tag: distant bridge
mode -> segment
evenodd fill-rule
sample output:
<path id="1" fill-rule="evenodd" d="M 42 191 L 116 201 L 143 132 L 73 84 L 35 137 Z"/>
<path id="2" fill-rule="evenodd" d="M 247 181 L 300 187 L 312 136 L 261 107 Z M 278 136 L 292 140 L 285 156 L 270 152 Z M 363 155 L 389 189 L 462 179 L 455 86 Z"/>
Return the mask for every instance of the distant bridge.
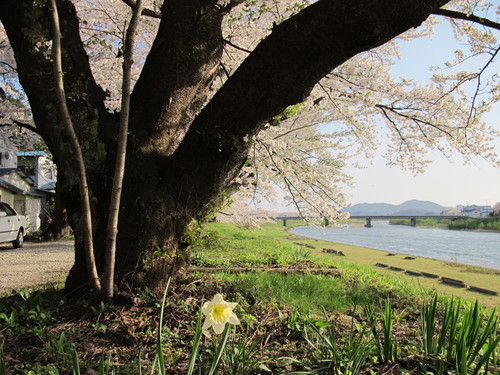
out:
<path id="1" fill-rule="evenodd" d="M 369 228 L 373 227 L 370 221 L 375 220 L 406 219 L 410 219 L 411 226 L 415 227 L 417 219 L 450 219 L 452 220 L 461 218 L 459 216 L 443 215 L 354 215 L 349 217 L 349 219 L 365 219 L 365 227 Z M 283 226 L 286 226 L 288 220 L 303 220 L 303 217 L 281 216 L 283 217 L 275 217 L 274 220 L 283 220 Z M 327 218 L 324 218 L 324 225 L 328 227 L 329 223 Z"/>

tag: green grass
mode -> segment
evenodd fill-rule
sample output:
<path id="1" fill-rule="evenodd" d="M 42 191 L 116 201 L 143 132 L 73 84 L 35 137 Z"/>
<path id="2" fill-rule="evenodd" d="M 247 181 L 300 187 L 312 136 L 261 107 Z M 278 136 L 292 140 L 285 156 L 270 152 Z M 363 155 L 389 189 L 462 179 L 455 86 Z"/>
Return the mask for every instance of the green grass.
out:
<path id="1" fill-rule="evenodd" d="M 293 258 L 293 247 L 287 243 L 280 241 L 281 233 L 273 228 L 267 225 L 260 229 L 246 230 L 242 230 L 234 226 L 220 223 L 211 223 L 202 239 L 194 244 L 192 255 L 192 263 L 195 265 L 204 265 L 208 264 L 215 265 L 271 265 L 281 263 L 289 263 Z M 269 238 L 270 234 L 274 238 Z"/>
<path id="2" fill-rule="evenodd" d="M 199 374 L 216 373 L 211 363 L 219 363 L 221 373 L 253 375 L 269 373 L 310 374 L 356 374 L 381 373 L 393 375 L 405 373 L 420 375 L 453 373 L 457 374 L 495 372 L 498 342 L 498 314 L 491 308 L 482 309 L 475 301 L 476 294 L 440 285 L 434 280 L 426 280 L 375 267 L 373 263 L 383 261 L 405 267 L 422 267 L 430 273 L 434 268 L 451 277 L 454 272 L 479 280 L 485 279 L 493 285 L 499 278 L 498 273 L 467 268 L 427 259 L 406 260 L 401 256 L 387 257 L 385 252 L 304 238 L 292 234 L 280 224 L 266 224 L 256 230 L 241 229 L 229 224 L 211 223 L 193 239 L 192 257 L 195 266 L 222 266 L 219 272 L 188 272 L 172 281 L 167 299 L 163 299 L 147 290 L 137 290 L 134 295 L 137 301 L 129 305 L 99 303 L 95 301 L 65 301 L 60 290 L 21 292 L 17 295 L 0 298 L 0 353 L 0 374 L 57 374 L 99 369 L 99 374 Z M 241 325 L 212 340 L 200 336 L 201 318 L 200 307 L 216 293 L 222 294 L 225 300 L 239 303 L 234 312 L 240 317 Z M 325 246 L 346 253 L 343 257 L 321 252 Z M 468 296 L 461 300 L 446 298 L 459 292 Z M 334 266 L 338 272 L 313 274 L 311 270 L 331 271 Z M 250 270 L 243 272 L 230 269 L 242 266 Z M 435 295 L 439 286 L 448 292 Z M 225 345 L 224 351 L 215 352 Z"/>
<path id="3" fill-rule="evenodd" d="M 352 283 L 346 284 L 345 278 L 321 275 L 295 274 L 284 274 L 272 272 L 265 273 L 223 274 L 216 276 L 223 286 L 238 290 L 248 298 L 257 295 L 259 299 L 276 306 L 285 306 L 303 313 L 313 312 L 317 314 L 321 312 L 323 308 L 329 311 L 346 311 L 354 305 L 370 302 L 376 303 L 384 299 L 389 290 L 385 288 L 381 289 L 377 288 L 377 284 L 361 283 Z"/>
<path id="4" fill-rule="evenodd" d="M 269 267 L 279 264 L 289 264 L 294 262 L 294 255 L 300 249 L 306 249 L 311 253 L 310 260 L 324 266 L 336 266 L 344 272 L 339 282 L 348 286 L 352 283 L 364 293 L 364 284 L 371 285 L 385 293 L 393 293 L 410 298 L 414 295 L 427 297 L 434 290 L 445 295 L 459 297 L 466 300 L 479 300 L 483 305 L 500 307 L 500 296 L 493 296 L 472 292 L 464 288 L 454 288 L 440 283 L 438 279 L 411 276 L 402 272 L 398 272 L 374 266 L 377 262 L 413 271 L 421 271 L 451 278 L 462 280 L 468 285 L 489 289 L 500 284 L 500 271 L 418 257 L 412 260 L 405 259 L 406 255 L 387 256 L 387 252 L 373 249 L 306 238 L 291 234 L 288 229 L 304 223 L 297 221 L 292 223 L 287 222 L 287 227 L 283 227 L 281 222 L 276 224 L 265 224 L 260 228 L 249 230 L 242 230 L 231 224 L 219 223 L 211 223 L 206 226 L 206 235 L 194 247 L 192 257 L 194 264 L 200 266 L 226 266 Z M 323 253 L 322 248 L 332 248 L 342 252 L 347 256 L 341 257 Z M 342 297 L 341 301 L 352 297 Z"/>
<path id="5" fill-rule="evenodd" d="M 331 244 L 290 235 L 287 228 L 283 228 L 278 224 L 267 224 L 251 231 L 243 231 L 229 224 L 211 223 L 207 226 L 207 233 L 204 240 L 193 249 L 192 259 L 195 266 L 254 267 L 272 267 L 278 265 L 289 265 L 295 262 L 298 254 L 309 253 L 306 259 L 321 267 L 337 267 L 342 271 L 338 276 L 322 275 L 263 273 L 221 274 L 215 276 L 225 283 L 231 283 L 235 288 L 259 295 L 268 300 L 294 307 L 302 311 L 317 310 L 323 307 L 337 311 L 342 311 L 353 305 L 360 305 L 368 301 L 378 303 L 390 295 L 397 295 L 403 298 L 425 298 L 431 292 L 422 290 L 418 285 L 412 285 L 408 280 L 397 275 L 383 274 L 371 266 L 342 257 L 336 257 L 320 252 L 322 248 Z"/>

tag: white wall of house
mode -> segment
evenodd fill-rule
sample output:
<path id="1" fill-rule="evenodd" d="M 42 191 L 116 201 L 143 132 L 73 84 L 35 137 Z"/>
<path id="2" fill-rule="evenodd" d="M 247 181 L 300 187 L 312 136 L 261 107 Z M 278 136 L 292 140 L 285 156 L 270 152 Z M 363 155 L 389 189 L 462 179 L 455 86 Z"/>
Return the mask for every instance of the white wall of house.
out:
<path id="1" fill-rule="evenodd" d="M 13 207 L 14 207 L 14 200 L 15 194 L 13 193 L 9 190 L 2 187 L 0 187 L 0 201 L 4 202 L 8 204 Z"/>
<path id="2" fill-rule="evenodd" d="M 12 206 L 18 214 L 26 216 L 27 225 L 26 232 L 29 233 L 38 231 L 41 227 L 45 215 L 44 208 L 46 199 L 44 195 L 31 192 L 33 183 L 31 180 L 22 177 L 21 173 L 16 171 L 12 171 L 1 176 L 1 180 L 5 182 L 0 187 L 0 200 Z M 8 184 L 12 185 L 11 189 Z"/>
<path id="3" fill-rule="evenodd" d="M 0 201 L 5 202 L 14 208 L 18 214 L 26 216 L 27 222 L 27 232 L 34 232 L 40 230 L 45 214 L 46 194 L 35 188 L 42 188 L 43 186 L 56 181 L 56 167 L 44 151 L 19 151 L 9 138 L 7 134 L 0 133 L 0 180 L 2 180 L 0 188 Z"/>
<path id="4" fill-rule="evenodd" d="M 30 233 L 38 231 L 41 227 L 44 216 L 45 198 L 41 196 L 22 195 L 18 195 L 14 197 L 14 201 L 13 208 L 20 214 L 25 216 L 27 225 L 26 232 Z"/>
<path id="5" fill-rule="evenodd" d="M 54 182 L 56 179 L 56 169 L 54 163 L 45 155 L 44 155 L 37 158 L 37 171 L 35 183 L 35 187 L 41 187 L 47 184 Z"/>
<path id="6" fill-rule="evenodd" d="M 490 206 L 480 206 L 472 205 L 474 206 L 469 206 L 465 207 L 462 209 L 462 213 L 464 216 L 480 218 L 481 217 L 488 217 L 493 210 L 494 209 Z"/>
<path id="7" fill-rule="evenodd" d="M 18 152 L 18 167 L 22 170 L 34 181 L 36 189 L 48 184 L 56 181 L 56 168 L 54 164 L 44 151 L 25 151 L 23 152 Z"/>

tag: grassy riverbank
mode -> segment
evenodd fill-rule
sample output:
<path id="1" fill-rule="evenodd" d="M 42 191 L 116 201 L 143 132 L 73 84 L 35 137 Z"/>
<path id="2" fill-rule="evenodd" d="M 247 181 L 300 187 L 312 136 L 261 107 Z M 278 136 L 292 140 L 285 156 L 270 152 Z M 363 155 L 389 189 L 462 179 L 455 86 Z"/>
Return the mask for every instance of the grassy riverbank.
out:
<path id="1" fill-rule="evenodd" d="M 265 224 L 260 228 L 244 232 L 230 225 L 217 223 L 211 223 L 207 228 L 220 242 L 218 246 L 209 246 L 202 251 L 195 252 L 194 261 L 200 264 L 207 264 L 204 259 L 209 258 L 211 263 L 228 266 L 235 263 L 249 265 L 266 263 L 271 265 L 273 261 L 282 262 L 286 260 L 284 254 L 289 254 L 295 251 L 307 251 L 311 253 L 314 261 L 335 266 L 342 269 L 355 270 L 359 268 L 359 272 L 372 272 L 392 278 L 395 284 L 407 283 L 409 288 L 428 290 L 434 290 L 445 295 L 458 297 L 470 300 L 478 299 L 482 304 L 500 308 L 500 296 L 487 295 L 471 291 L 466 288 L 459 288 L 444 284 L 438 279 L 413 276 L 402 271 L 394 271 L 390 269 L 376 266 L 377 263 L 416 272 L 424 272 L 463 281 L 465 284 L 487 289 L 493 288 L 500 294 L 500 270 L 495 270 L 419 257 L 413 257 L 409 260 L 407 255 L 397 254 L 393 256 L 388 256 L 388 252 L 379 250 L 319 240 L 294 235 L 289 232 L 289 228 L 303 224 L 300 222 L 288 222 L 285 229 L 278 224 Z M 330 248 L 343 252 L 345 256 L 338 256 L 328 253 L 323 253 L 324 248 Z M 262 249 L 257 253 L 253 252 L 256 247 Z"/>
<path id="2" fill-rule="evenodd" d="M 419 269 L 461 279 L 479 285 L 499 285 L 500 273 L 425 259 L 410 260 L 375 250 L 314 240 L 293 235 L 279 224 L 266 224 L 258 229 L 241 229 L 229 224 L 211 223 L 193 239 L 192 265 L 187 272 L 172 281 L 163 310 L 160 297 L 147 288 L 120 295 L 114 303 L 108 304 L 95 300 L 67 300 L 62 296 L 61 283 L 0 298 L 0 374 L 52 375 L 65 374 L 189 374 L 190 358 L 197 358 L 193 374 L 212 375 L 302 374 L 403 375 L 458 374 L 493 373 L 499 368 L 492 360 L 492 349 L 498 350 L 498 340 L 493 332 L 500 327 L 490 306 L 500 306 L 498 298 L 444 285 L 436 281 L 374 266 L 381 262 L 407 269 Z M 210 369 L 221 341 L 217 335 L 201 340 L 197 355 L 191 352 L 201 305 L 217 293 L 223 294 L 225 300 L 239 303 L 234 311 L 242 322 L 236 330 L 229 331 L 218 372 Z M 452 315 L 457 317 L 441 332 L 442 319 Z M 477 298 L 488 308 L 476 308 L 472 302 Z M 344 256 L 323 252 L 323 248 L 341 251 Z M 463 296 L 462 302 L 444 296 Z M 438 344 L 440 336 L 444 345 Z"/>

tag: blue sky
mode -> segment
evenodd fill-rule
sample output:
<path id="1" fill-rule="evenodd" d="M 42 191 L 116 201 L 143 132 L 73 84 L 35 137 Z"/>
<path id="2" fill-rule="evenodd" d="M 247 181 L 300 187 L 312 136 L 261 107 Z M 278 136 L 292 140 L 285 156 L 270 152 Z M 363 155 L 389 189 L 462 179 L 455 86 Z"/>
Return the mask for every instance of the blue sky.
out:
<path id="1" fill-rule="evenodd" d="M 358 160 L 366 169 L 349 169 L 348 172 L 354 177 L 354 186 L 345 190 L 350 203 L 373 203 L 380 202 L 398 204 L 411 199 L 428 200 L 446 206 L 455 206 L 459 204 L 467 204 L 492 205 L 500 200 L 500 169 L 492 166 L 483 160 L 477 158 L 469 165 L 464 165 L 462 157 L 458 155 L 449 160 L 439 153 L 431 154 L 434 161 L 423 174 L 415 176 L 409 171 L 405 171 L 398 167 L 387 167 L 384 159 L 378 156 L 371 160 Z M 460 42 L 456 41 L 447 29 L 441 26 L 439 32 L 431 40 L 427 38 L 403 44 L 402 51 L 402 60 L 392 72 L 398 76 L 412 77 L 424 81 L 430 74 L 428 69 L 429 65 L 437 65 L 453 58 L 453 51 L 460 46 Z M 500 104 L 486 116 L 487 123 L 500 130 Z M 494 72 L 500 72 L 500 62 L 496 61 L 491 68 Z M 496 151 L 500 154 L 500 139 L 495 142 Z"/>
<path id="2" fill-rule="evenodd" d="M 449 160 L 439 154 L 435 154 L 435 161 L 428 167 L 424 173 L 414 176 L 410 171 L 405 171 L 398 167 L 389 167 L 385 165 L 385 161 L 381 157 L 377 157 L 370 161 L 364 162 L 367 168 L 362 170 L 354 169 L 348 171 L 354 179 L 352 187 L 345 190 L 349 202 L 353 204 L 360 203 L 376 203 L 381 202 L 386 203 L 399 204 L 411 199 L 432 201 L 441 205 L 453 207 L 459 204 L 465 204 L 492 205 L 500 200 L 500 170 L 481 160 L 477 160 L 469 165 L 463 165 L 461 158 L 457 156 L 453 160 Z M 497 141 L 496 149 L 500 151 L 500 146 Z"/>
<path id="3" fill-rule="evenodd" d="M 500 169 L 479 158 L 473 159 L 469 164 L 465 164 L 462 156 L 457 153 L 450 160 L 438 152 L 431 153 L 433 162 L 426 168 L 425 172 L 417 175 L 400 167 L 388 167 L 386 161 L 381 155 L 384 151 L 380 150 L 372 159 L 367 160 L 363 157 L 354 160 L 365 169 L 349 168 L 344 170 L 353 177 L 353 185 L 343 190 L 349 204 L 366 203 L 384 203 L 399 204 L 412 199 L 431 201 L 446 207 L 453 207 L 459 205 L 492 205 L 500 201 Z M 432 75 L 428 67 L 438 65 L 442 66 L 444 62 L 453 60 L 453 53 L 463 42 L 456 41 L 448 26 L 442 25 L 431 39 L 425 38 L 402 44 L 402 59 L 392 71 L 397 76 L 412 78 L 424 82 Z M 500 131 L 500 103 L 484 118 L 488 124 Z M 282 202 L 262 203 L 260 207 L 284 212 L 294 210 Z M 489 68 L 494 72 L 500 72 L 500 59 Z M 500 138 L 493 143 L 500 159 Z"/>

